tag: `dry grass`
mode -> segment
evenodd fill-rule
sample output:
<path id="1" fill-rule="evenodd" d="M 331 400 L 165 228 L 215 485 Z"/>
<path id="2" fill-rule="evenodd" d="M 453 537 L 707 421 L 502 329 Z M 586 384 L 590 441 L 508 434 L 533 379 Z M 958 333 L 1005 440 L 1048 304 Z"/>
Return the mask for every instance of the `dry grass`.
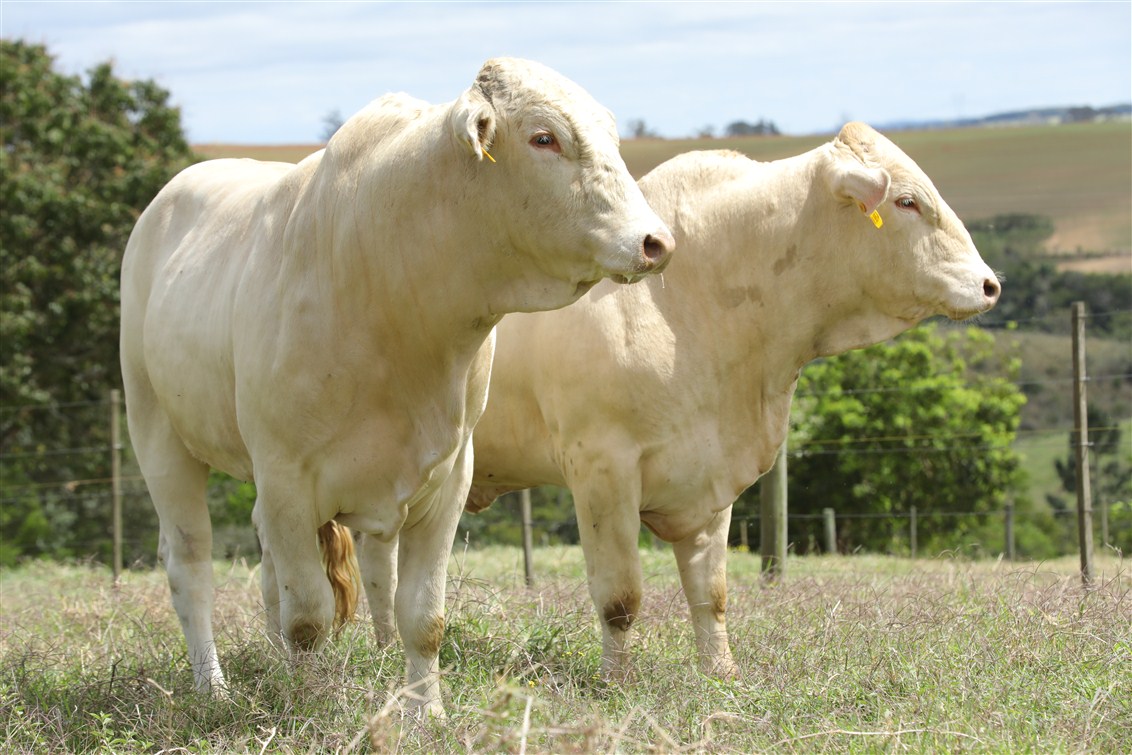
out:
<path id="1" fill-rule="evenodd" d="M 607 685 L 598 678 L 600 642 L 577 548 L 547 548 L 536 551 L 537 588 L 523 587 L 519 550 L 497 547 L 455 554 L 451 570 L 448 629 L 442 654 L 448 720 L 420 722 L 399 716 L 400 650 L 375 646 L 363 620 L 316 656 L 292 664 L 262 638 L 256 570 L 241 563 L 217 565 L 219 645 L 232 687 L 231 699 L 217 702 L 192 693 L 183 644 L 161 572 L 130 572 L 115 590 L 99 567 L 34 564 L 4 573 L 0 582 L 0 727 L 4 752 L 150 751 L 241 752 L 472 751 L 477 752 L 706 751 L 721 752 L 1056 751 L 1131 752 L 1132 742 L 1132 579 L 1124 562 L 1105 557 L 1095 589 L 1082 588 L 1072 559 L 1040 564 L 848 557 L 795 558 L 783 585 L 763 587 L 753 556 L 732 554 L 729 616 L 736 659 L 745 671 L 737 682 L 718 682 L 695 673 L 693 640 L 669 552 L 642 552 L 647 593 L 635 634 L 635 677 L 629 685 Z"/>

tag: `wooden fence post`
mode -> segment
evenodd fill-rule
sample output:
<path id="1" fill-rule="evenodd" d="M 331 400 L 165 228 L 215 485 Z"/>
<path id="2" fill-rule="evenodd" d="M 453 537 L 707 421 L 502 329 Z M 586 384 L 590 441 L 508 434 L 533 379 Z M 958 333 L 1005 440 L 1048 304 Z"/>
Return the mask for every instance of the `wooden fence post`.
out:
<path id="1" fill-rule="evenodd" d="M 121 402 L 119 390 L 114 389 L 110 391 L 110 439 L 111 461 L 112 523 L 113 548 L 112 563 L 112 572 L 113 578 L 116 583 L 122 571 L 122 538 L 121 466 L 120 455 L 121 451 L 120 432 L 120 406 Z"/>
<path id="2" fill-rule="evenodd" d="M 1078 532 L 1082 580 L 1087 585 L 1091 585 L 1094 577 L 1091 489 L 1089 475 L 1089 449 L 1087 408 L 1085 342 L 1085 304 L 1079 301 L 1072 306 L 1073 394 L 1075 439 L 1076 481 Z"/>
<path id="3" fill-rule="evenodd" d="M 911 558 L 916 560 L 917 554 L 917 508 L 913 505 L 910 509 L 910 544 Z"/>
<path id="4" fill-rule="evenodd" d="M 743 550 L 749 552 L 748 522 L 745 518 L 739 521 L 740 529 L 740 543 Z"/>
<path id="5" fill-rule="evenodd" d="M 534 585 L 533 565 L 533 547 L 531 501 L 530 489 L 523 489 L 520 493 L 520 502 L 522 526 L 522 539 L 524 558 L 524 564 L 525 582 L 528 588 Z"/>
<path id="6" fill-rule="evenodd" d="M 784 441 L 777 453 L 775 462 L 771 469 L 762 477 L 760 487 L 760 539 L 761 567 L 763 578 L 770 581 L 784 577 L 787 551 L 787 475 L 786 442 Z"/>
<path id="7" fill-rule="evenodd" d="M 837 554 L 836 537 L 836 525 L 834 508 L 823 508 L 824 529 L 825 549 L 828 554 Z"/>
<path id="8" fill-rule="evenodd" d="M 1013 561 L 1015 557 L 1014 522 L 1014 508 L 1013 503 L 1008 501 L 1004 506 L 1005 530 L 1005 556 L 1008 561 Z"/>

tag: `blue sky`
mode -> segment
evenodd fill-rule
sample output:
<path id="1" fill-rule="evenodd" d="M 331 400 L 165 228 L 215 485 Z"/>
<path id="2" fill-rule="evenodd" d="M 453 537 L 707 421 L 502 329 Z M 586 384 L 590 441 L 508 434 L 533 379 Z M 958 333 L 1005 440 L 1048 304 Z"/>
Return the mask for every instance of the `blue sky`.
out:
<path id="1" fill-rule="evenodd" d="M 633 2 L 490 3 L 266 2 L 72 2 L 0 0 L 0 33 L 46 44 L 65 73 L 78 73 L 112 58 L 121 77 L 154 79 L 173 94 L 191 141 L 272 144 L 317 142 L 329 112 L 352 113 L 387 91 L 404 91 L 433 103 L 452 100 L 471 83 L 482 60 L 499 54 L 537 59 L 575 80 L 615 113 L 624 134 L 630 121 L 640 119 L 665 137 L 689 136 L 710 125 L 718 132 L 733 121 L 769 119 L 790 134 L 825 133 L 851 118 L 881 125 L 905 119 L 949 119 L 1048 105 L 1108 105 L 1132 100 L 1132 2 Z"/>

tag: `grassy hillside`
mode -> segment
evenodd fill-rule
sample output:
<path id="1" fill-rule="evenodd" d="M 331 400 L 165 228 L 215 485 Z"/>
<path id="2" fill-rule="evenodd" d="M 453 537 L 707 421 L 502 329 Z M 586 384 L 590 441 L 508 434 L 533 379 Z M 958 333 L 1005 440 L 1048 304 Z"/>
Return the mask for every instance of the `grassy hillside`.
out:
<path id="1" fill-rule="evenodd" d="M 1073 125 L 890 132 L 889 136 L 921 165 L 959 215 L 966 221 L 1014 212 L 1048 215 L 1055 221 L 1056 231 L 1049 244 L 1049 251 L 1069 253 L 1083 251 L 1116 253 L 1112 259 L 1089 264 L 1113 271 L 1132 271 L 1132 124 L 1127 121 Z M 625 140 L 621 150 L 632 173 L 639 177 L 673 155 L 696 149 L 735 149 L 763 162 L 795 155 L 822 144 L 831 137 L 757 137 L 686 140 Z M 318 145 L 249 146 L 245 145 L 198 145 L 197 150 L 206 157 L 248 157 L 295 162 L 318 149 Z"/>

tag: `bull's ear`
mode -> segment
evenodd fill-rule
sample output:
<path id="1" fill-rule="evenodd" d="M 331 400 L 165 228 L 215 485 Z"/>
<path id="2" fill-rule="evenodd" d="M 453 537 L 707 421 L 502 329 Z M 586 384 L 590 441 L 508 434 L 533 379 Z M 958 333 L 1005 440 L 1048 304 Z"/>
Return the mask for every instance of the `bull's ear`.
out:
<path id="1" fill-rule="evenodd" d="M 464 92 L 453 105 L 450 112 L 450 125 L 457 140 L 467 147 L 478 160 L 482 160 L 486 152 L 492 145 L 496 128 L 496 114 L 492 105 L 477 84 Z"/>
<path id="2" fill-rule="evenodd" d="M 865 166 L 855 159 L 840 159 L 833 161 L 830 177 L 830 187 L 836 195 L 851 200 L 867 215 L 871 214 L 885 201 L 891 181 L 889 173 L 882 168 Z"/>

